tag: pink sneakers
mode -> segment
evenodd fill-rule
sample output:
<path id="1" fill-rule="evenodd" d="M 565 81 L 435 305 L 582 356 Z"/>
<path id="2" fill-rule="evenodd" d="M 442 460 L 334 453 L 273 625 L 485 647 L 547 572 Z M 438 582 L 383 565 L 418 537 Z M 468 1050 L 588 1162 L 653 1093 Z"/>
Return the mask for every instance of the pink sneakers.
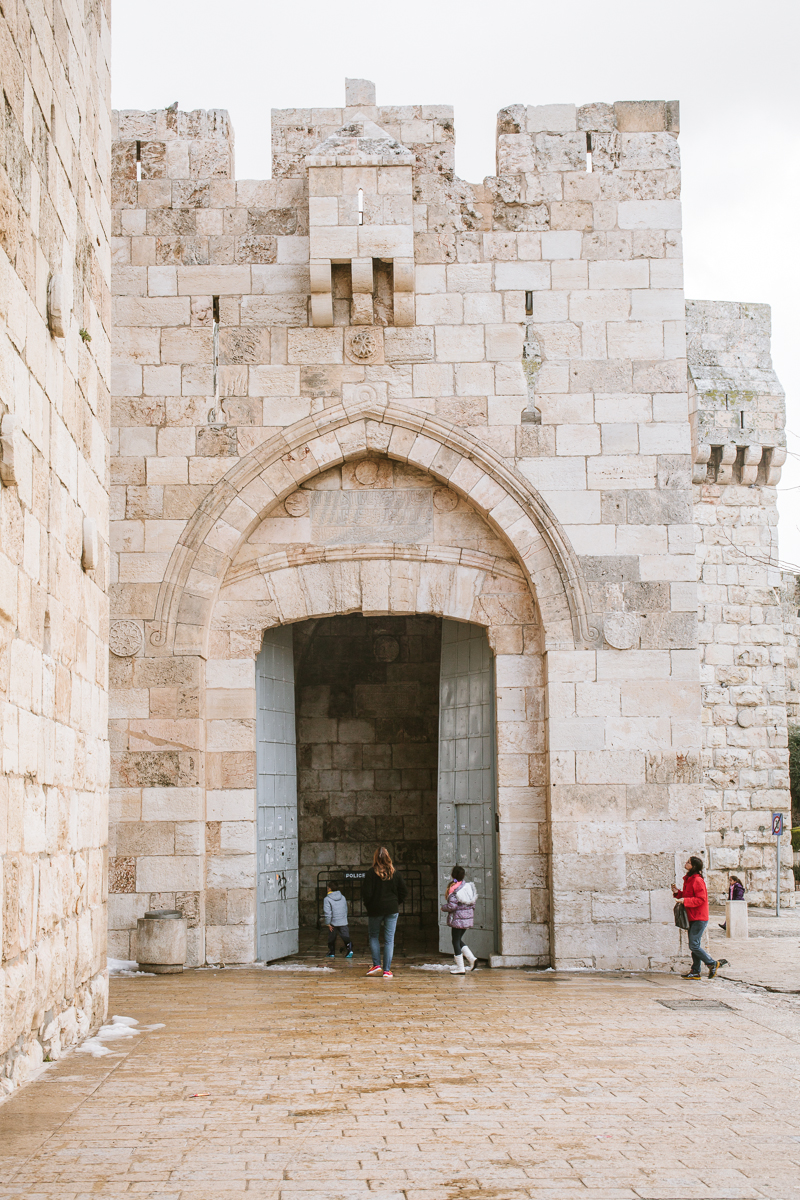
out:
<path id="1" fill-rule="evenodd" d="M 389 979 L 393 978 L 393 972 L 390 970 L 384 970 L 383 973 L 383 977 L 384 979 L 389 978 Z"/>
<path id="2" fill-rule="evenodd" d="M 380 974 L 382 973 L 382 969 L 379 963 L 371 967 L 366 973 L 369 976 Z"/>

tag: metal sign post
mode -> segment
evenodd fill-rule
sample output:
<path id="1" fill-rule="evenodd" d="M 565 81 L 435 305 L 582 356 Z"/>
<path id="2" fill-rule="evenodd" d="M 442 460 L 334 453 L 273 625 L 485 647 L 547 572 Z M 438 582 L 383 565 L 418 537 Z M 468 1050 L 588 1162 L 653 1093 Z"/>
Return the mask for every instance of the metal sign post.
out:
<path id="1" fill-rule="evenodd" d="M 784 817 L 782 813 L 778 813 L 772 812 L 772 834 L 777 838 L 776 845 L 776 917 L 780 917 L 780 860 L 781 840 L 784 824 Z"/>

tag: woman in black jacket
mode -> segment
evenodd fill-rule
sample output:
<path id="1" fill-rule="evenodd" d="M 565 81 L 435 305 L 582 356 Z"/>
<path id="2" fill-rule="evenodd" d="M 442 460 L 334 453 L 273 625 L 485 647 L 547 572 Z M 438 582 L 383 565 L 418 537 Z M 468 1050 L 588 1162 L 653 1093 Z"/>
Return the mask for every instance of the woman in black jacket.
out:
<path id="1" fill-rule="evenodd" d="M 372 967 L 368 970 L 367 975 L 381 975 L 385 978 L 392 978 L 391 964 L 393 955 L 395 931 L 400 907 L 406 897 L 406 886 L 402 877 L 395 869 L 388 851 L 385 847 L 380 847 L 374 854 L 372 868 L 367 872 L 362 884 L 362 898 L 368 917 L 369 944 L 372 956 Z M 383 966 L 381 968 L 380 942 L 379 938 L 381 922 L 384 926 Z"/>

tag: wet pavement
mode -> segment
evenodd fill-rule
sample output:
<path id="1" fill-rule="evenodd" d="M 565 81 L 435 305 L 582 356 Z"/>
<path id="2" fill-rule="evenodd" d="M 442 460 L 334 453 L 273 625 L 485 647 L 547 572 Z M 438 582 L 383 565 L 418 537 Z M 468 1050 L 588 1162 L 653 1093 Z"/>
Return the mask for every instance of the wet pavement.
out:
<path id="1" fill-rule="evenodd" d="M 689 1197 L 787 1200 L 800 1196 L 800 1118 L 795 1089 L 800 1051 L 800 997 L 772 995 L 725 981 L 690 983 L 674 977 L 479 970 L 460 978 L 398 962 L 395 979 L 367 978 L 362 957 L 323 970 L 258 968 L 196 971 L 179 976 L 112 978 L 110 1012 L 165 1026 L 107 1046 L 109 1055 L 70 1054 L 0 1106 L 0 1196 L 68 1200 L 127 1196 L 141 1200 L 198 1200 L 381 1197 L 385 1200 L 464 1200 L 528 1197 L 591 1200 L 682 1200 Z"/>

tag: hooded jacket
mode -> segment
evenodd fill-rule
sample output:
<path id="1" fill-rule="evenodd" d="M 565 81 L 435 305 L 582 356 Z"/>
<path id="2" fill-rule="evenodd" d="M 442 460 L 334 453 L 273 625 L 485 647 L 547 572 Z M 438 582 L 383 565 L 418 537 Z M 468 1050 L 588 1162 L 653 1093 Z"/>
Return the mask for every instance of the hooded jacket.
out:
<path id="1" fill-rule="evenodd" d="M 690 922 L 709 920 L 709 909 L 706 883 L 702 875 L 698 872 L 688 874 L 684 877 L 682 890 L 675 893 L 675 899 L 683 898 L 687 915 Z"/>
<path id="2" fill-rule="evenodd" d="M 325 897 L 323 907 L 325 924 L 336 926 L 346 926 L 348 922 L 348 904 L 346 899 L 339 890 L 329 892 Z"/>
<path id="3" fill-rule="evenodd" d="M 472 882 L 462 881 L 450 891 L 441 910 L 448 913 L 447 924 L 452 928 L 463 929 L 472 928 L 474 919 L 474 909 L 477 899 L 477 889 Z"/>

